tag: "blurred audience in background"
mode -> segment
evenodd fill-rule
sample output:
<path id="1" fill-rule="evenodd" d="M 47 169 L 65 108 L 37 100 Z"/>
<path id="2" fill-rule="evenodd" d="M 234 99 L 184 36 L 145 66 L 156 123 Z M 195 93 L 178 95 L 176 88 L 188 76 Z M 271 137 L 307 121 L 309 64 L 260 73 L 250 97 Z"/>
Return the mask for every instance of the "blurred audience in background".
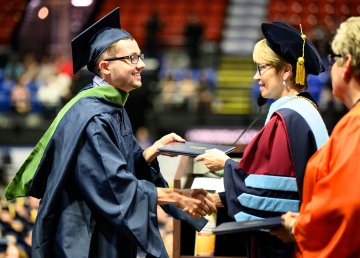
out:
<path id="1" fill-rule="evenodd" d="M 20 130 L 30 124 L 34 127 L 40 124 L 42 119 L 50 121 L 62 106 L 79 90 L 77 82 L 88 79 L 85 71 L 81 71 L 78 75 L 74 76 L 71 71 L 71 59 L 65 55 L 60 55 L 56 57 L 45 55 L 37 59 L 30 52 L 21 57 L 15 52 L 11 52 L 2 60 L 7 60 L 0 68 L 0 127 L 3 123 L 4 117 L 9 116 L 7 124 L 11 124 L 13 129 Z M 222 105 L 221 100 L 217 99 L 218 71 L 213 67 L 202 67 L 201 45 L 204 39 L 205 28 L 199 21 L 199 17 L 191 11 L 187 17 L 187 21 L 183 35 L 183 50 L 190 63 L 184 63 L 173 56 L 174 64 L 167 65 L 166 56 L 162 57 L 161 63 L 166 64 L 160 67 L 159 75 L 148 84 L 150 105 L 156 112 L 190 112 L 197 116 L 196 120 L 200 125 L 204 124 L 204 116 L 212 113 L 215 105 Z M 309 76 L 309 90 L 319 104 L 322 115 L 330 132 L 334 125 L 345 111 L 343 105 L 331 95 L 331 83 L 328 71 L 316 76 Z M 154 11 L 145 22 L 147 39 L 144 43 L 144 50 L 150 57 L 163 55 L 163 49 L 159 49 L 159 43 L 162 28 L 165 27 L 158 12 Z M 330 29 L 323 26 L 314 26 L 313 30 L 308 33 L 324 58 L 328 52 L 328 40 L 331 35 Z M 257 97 L 258 85 L 253 84 L 254 89 L 251 98 Z M 145 71 L 143 77 L 150 76 Z M 143 121 L 139 124 L 144 125 Z"/>
<path id="2" fill-rule="evenodd" d="M 62 57 L 57 60 L 51 60 L 49 56 L 43 56 L 41 60 L 37 60 L 33 55 L 29 54 L 25 56 L 22 61 L 15 53 L 9 55 L 9 60 L 1 70 L 0 85 L 0 113 L 5 114 L 9 114 L 14 117 L 16 127 L 18 127 L 21 119 L 23 124 L 19 126 L 25 127 L 26 120 L 26 115 L 30 114 L 38 114 L 42 117 L 48 119 L 52 119 L 59 109 L 73 94 L 72 89 L 73 77 L 72 79 L 71 63 L 69 67 L 68 61 Z"/>
<path id="3" fill-rule="evenodd" d="M 18 199 L 15 201 L 8 202 L 2 197 L 0 200 L 0 206 L 1 210 L 0 215 L 0 257 L 15 258 L 22 258 L 31 257 L 32 227 L 36 219 L 39 202 L 40 201 L 32 197 Z"/>
<path id="4" fill-rule="evenodd" d="M 146 22 L 145 25 L 145 41 L 144 52 L 146 56 L 146 57 L 159 58 L 160 51 L 159 40 L 159 34 L 163 25 L 160 19 L 159 13 L 155 11 L 154 11 Z"/>
<path id="5" fill-rule="evenodd" d="M 198 16 L 194 13 L 189 13 L 188 15 L 188 19 L 184 29 L 184 46 L 190 62 L 190 67 L 193 68 L 199 68 L 200 66 L 201 49 L 201 45 L 203 42 L 204 27 L 199 20 Z"/>

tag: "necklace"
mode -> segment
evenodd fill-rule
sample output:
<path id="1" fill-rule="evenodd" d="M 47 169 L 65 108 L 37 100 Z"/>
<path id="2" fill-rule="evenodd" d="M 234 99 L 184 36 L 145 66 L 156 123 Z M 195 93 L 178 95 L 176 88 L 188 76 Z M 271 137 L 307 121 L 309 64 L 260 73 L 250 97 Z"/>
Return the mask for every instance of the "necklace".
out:
<path id="1" fill-rule="evenodd" d="M 317 107 L 316 103 L 309 99 L 305 97 L 301 96 L 294 96 L 290 98 L 289 98 L 285 103 L 292 100 L 302 98 L 300 99 L 304 99 L 306 100 L 315 107 L 315 109 L 319 110 L 318 109 L 318 105 Z M 360 100 L 359 98 L 358 103 Z"/>

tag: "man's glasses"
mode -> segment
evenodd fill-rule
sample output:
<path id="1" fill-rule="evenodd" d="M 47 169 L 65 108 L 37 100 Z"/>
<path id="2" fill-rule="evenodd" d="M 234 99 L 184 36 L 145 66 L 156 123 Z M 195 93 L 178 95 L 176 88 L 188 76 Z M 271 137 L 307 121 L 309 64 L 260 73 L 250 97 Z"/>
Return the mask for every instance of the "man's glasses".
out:
<path id="1" fill-rule="evenodd" d="M 331 67 L 335 62 L 336 61 L 335 58 L 339 58 L 343 56 L 339 54 L 330 53 L 327 57 L 328 59 L 329 66 Z"/>
<path id="2" fill-rule="evenodd" d="M 144 54 L 140 54 L 140 55 L 133 54 L 133 55 L 118 57 L 109 58 L 104 60 L 105 61 L 111 61 L 127 59 L 130 60 L 131 64 L 137 64 L 141 58 L 142 61 L 144 61 Z"/>
<path id="3" fill-rule="evenodd" d="M 265 68 L 272 66 L 269 64 L 256 64 L 257 70 L 258 71 L 260 76 L 268 69 Z"/>

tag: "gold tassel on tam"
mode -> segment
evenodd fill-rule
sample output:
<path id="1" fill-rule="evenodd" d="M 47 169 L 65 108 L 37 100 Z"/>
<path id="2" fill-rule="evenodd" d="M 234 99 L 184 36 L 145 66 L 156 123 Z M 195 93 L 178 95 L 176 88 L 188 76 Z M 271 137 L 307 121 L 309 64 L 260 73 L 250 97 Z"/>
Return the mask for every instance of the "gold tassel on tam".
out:
<path id="1" fill-rule="evenodd" d="M 296 71 L 296 75 L 295 80 L 297 85 L 298 84 L 305 85 L 305 72 L 304 59 L 303 57 L 299 57 L 297 62 Z"/>
<path id="2" fill-rule="evenodd" d="M 302 55 L 303 56 L 298 58 L 296 68 L 296 75 L 295 80 L 296 84 L 305 85 L 305 68 L 304 49 L 306 40 L 306 36 L 302 31 L 302 27 L 300 23 L 301 35 L 301 37 L 303 40 Z"/>

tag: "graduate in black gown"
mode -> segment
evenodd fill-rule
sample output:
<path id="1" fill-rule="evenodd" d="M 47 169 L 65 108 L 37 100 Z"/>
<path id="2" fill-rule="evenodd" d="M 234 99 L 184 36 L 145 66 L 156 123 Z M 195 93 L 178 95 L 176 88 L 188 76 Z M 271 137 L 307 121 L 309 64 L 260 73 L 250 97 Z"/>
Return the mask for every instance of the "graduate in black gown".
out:
<path id="1" fill-rule="evenodd" d="M 124 107 L 128 95 L 131 90 L 141 87 L 141 71 L 145 68 L 144 58 L 134 38 L 127 32 L 120 29 L 118 8 L 77 36 L 72 42 L 74 73 L 86 65 L 89 70 L 95 74 L 93 82 L 86 86 L 62 109 L 7 188 L 6 195 L 8 199 L 30 195 L 41 199 L 38 215 L 33 230 L 32 257 L 77 258 L 99 257 L 116 258 L 136 258 L 138 246 L 151 257 L 168 257 L 159 231 L 157 217 L 157 205 L 161 205 L 163 209 L 173 217 L 187 221 L 199 231 L 207 222 L 202 216 L 217 210 L 203 189 L 184 190 L 167 188 L 167 184 L 160 172 L 156 158 L 159 154 L 158 148 L 171 142 L 185 140 L 173 133 L 166 135 L 145 150 L 140 147 L 133 134 L 130 122 Z"/>

